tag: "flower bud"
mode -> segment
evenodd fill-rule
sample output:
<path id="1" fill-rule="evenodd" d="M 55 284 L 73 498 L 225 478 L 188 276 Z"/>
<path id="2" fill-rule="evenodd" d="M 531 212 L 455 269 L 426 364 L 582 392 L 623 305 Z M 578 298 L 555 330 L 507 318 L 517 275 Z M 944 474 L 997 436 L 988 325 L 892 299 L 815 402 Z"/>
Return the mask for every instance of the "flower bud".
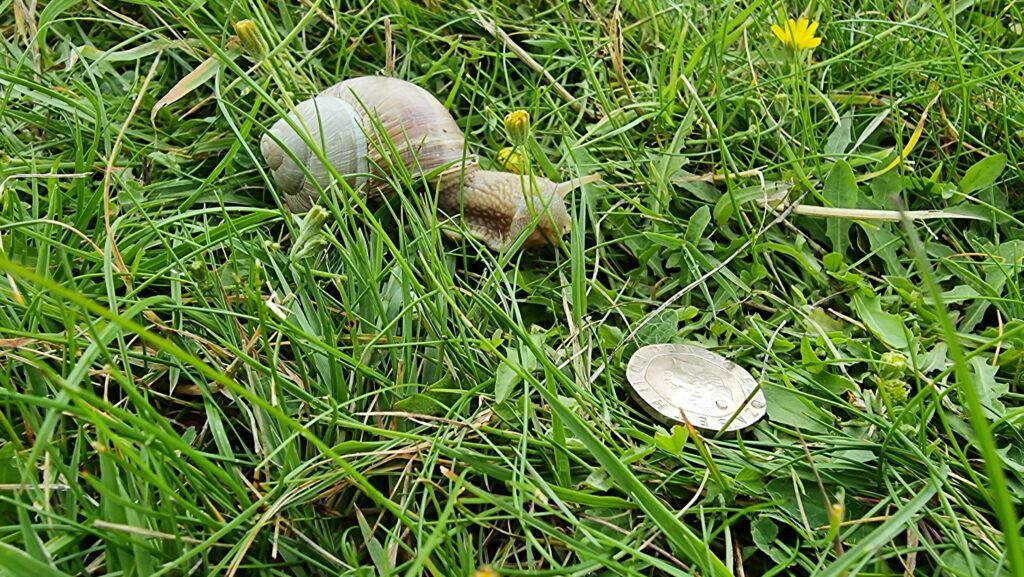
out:
<path id="1" fill-rule="evenodd" d="M 830 508 L 830 525 L 837 530 L 844 520 L 845 512 L 845 505 L 841 503 L 833 503 Z"/>
<path id="2" fill-rule="evenodd" d="M 527 141 L 530 131 L 530 114 L 525 110 L 520 109 L 508 114 L 504 119 L 504 123 L 507 131 L 512 142 L 515 146 L 523 146 Z"/>
<path id="3" fill-rule="evenodd" d="M 299 260 L 311 255 L 327 245 L 327 241 L 323 235 L 323 228 L 330 214 L 326 209 L 319 205 L 314 205 L 300 223 L 299 234 L 292 247 L 291 254 L 292 259 Z"/>
<path id="4" fill-rule="evenodd" d="M 521 175 L 526 172 L 526 157 L 514 147 L 507 147 L 500 150 L 496 158 L 497 163 L 508 171 Z"/>
<path id="5" fill-rule="evenodd" d="M 906 382 L 899 379 L 885 379 L 878 382 L 878 390 L 882 397 L 889 403 L 896 405 L 901 405 L 905 403 L 909 396 L 909 387 Z"/>
<path id="6" fill-rule="evenodd" d="M 882 353 L 881 359 L 882 363 L 891 367 L 896 374 L 900 374 L 909 368 L 909 363 L 907 357 L 898 352 L 890 352 Z"/>
<path id="7" fill-rule="evenodd" d="M 248 19 L 233 23 L 234 30 L 246 52 L 255 60 L 262 59 L 268 51 L 267 46 L 263 39 L 261 34 L 255 23 Z"/>

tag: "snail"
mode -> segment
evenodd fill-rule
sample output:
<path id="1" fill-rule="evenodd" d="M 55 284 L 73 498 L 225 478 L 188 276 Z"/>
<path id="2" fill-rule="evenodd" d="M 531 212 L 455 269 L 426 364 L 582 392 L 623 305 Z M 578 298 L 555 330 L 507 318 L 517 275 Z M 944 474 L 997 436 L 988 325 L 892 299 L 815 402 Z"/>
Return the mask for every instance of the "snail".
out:
<path id="1" fill-rule="evenodd" d="M 297 105 L 295 111 L 277 121 L 261 140 L 261 153 L 290 211 L 307 212 L 332 181 L 331 173 L 307 143 L 318 144 L 328 162 L 353 190 L 361 189 L 370 201 L 393 192 L 386 175 L 399 161 L 414 179 L 423 179 L 438 190 L 438 208 L 449 218 L 461 215 L 467 231 L 494 250 L 506 249 L 539 217 L 522 246 L 531 249 L 542 248 L 568 232 L 572 224 L 563 198 L 572 190 L 596 179 L 596 175 L 561 183 L 537 176 L 532 177 L 483 169 L 476 158 L 467 153 L 464 135 L 447 109 L 429 91 L 406 81 L 389 77 L 365 76 L 343 80 Z M 462 235 L 446 227 L 445 234 L 449 239 L 461 240 Z M 303 139 L 297 129 L 307 133 Z"/>

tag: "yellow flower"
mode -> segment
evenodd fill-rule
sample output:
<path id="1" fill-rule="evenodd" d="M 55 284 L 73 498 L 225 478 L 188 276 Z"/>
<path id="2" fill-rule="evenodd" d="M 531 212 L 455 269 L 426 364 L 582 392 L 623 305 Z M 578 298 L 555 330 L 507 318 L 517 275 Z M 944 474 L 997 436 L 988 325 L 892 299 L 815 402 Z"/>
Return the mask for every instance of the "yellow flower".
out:
<path id="1" fill-rule="evenodd" d="M 773 24 L 771 28 L 776 37 L 788 48 L 795 51 L 800 51 L 809 48 L 814 48 L 820 45 L 822 38 L 814 36 L 819 24 L 818 22 L 811 22 L 805 18 L 800 18 L 798 22 L 790 18 L 785 24 L 785 31 L 779 24 Z"/>
<path id="2" fill-rule="evenodd" d="M 517 146 L 524 145 L 529 134 L 530 128 L 530 114 L 525 110 L 520 109 L 510 113 L 504 118 L 505 126 L 513 143 Z"/>
<path id="3" fill-rule="evenodd" d="M 496 158 L 498 164 L 507 170 L 516 174 L 524 174 L 526 170 L 526 157 L 515 148 L 511 147 L 507 147 L 500 150 Z"/>

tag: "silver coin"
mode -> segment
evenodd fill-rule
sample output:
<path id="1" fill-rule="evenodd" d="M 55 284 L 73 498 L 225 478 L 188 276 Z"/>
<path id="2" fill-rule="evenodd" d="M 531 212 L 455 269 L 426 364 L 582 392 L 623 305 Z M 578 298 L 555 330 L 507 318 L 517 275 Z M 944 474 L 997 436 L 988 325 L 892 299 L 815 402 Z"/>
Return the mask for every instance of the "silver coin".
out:
<path id="1" fill-rule="evenodd" d="M 748 427 L 764 416 L 766 411 L 766 400 L 755 379 L 743 368 L 717 354 L 694 346 L 674 344 L 646 345 L 635 352 L 627 365 L 627 376 L 632 396 L 655 418 L 662 422 L 680 424 L 688 421 L 694 426 L 705 430 L 732 431 Z"/>

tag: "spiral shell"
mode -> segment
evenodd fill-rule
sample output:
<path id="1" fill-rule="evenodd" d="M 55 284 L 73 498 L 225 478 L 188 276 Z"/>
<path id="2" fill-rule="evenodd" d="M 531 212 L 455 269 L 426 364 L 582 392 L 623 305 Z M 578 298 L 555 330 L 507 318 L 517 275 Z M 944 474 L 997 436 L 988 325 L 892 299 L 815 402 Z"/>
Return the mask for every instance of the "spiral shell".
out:
<path id="1" fill-rule="evenodd" d="M 404 168 L 414 178 L 461 164 L 471 167 L 474 159 L 466 156 L 464 135 L 447 109 L 425 89 L 405 81 L 388 77 L 366 76 L 346 80 L 325 90 L 322 94 L 339 98 L 349 103 L 360 117 L 365 134 L 368 138 L 367 160 L 378 176 L 384 177 Z"/>
<path id="2" fill-rule="evenodd" d="M 338 97 L 321 95 L 300 103 L 287 119 L 281 118 L 261 140 L 261 151 L 276 183 L 282 192 L 288 207 L 297 212 L 308 210 L 319 196 L 319 190 L 328 186 L 334 177 L 311 147 L 310 142 L 319 148 L 330 165 L 354 188 L 366 181 L 367 165 L 366 154 L 367 140 L 362 130 L 361 117 L 349 103 Z"/>
<path id="3" fill-rule="evenodd" d="M 392 185 L 406 180 L 425 181 L 438 193 L 438 212 L 452 218 L 461 216 L 467 231 L 497 251 L 503 248 L 528 227 L 533 227 L 523 246 L 538 249 L 569 231 L 571 222 L 563 198 L 570 190 L 590 181 L 590 177 L 575 182 L 556 183 L 544 178 L 481 170 L 477 158 L 467 152 L 464 135 L 444 105 L 426 90 L 403 80 L 388 77 L 366 76 L 344 80 L 299 105 L 289 116 L 276 122 L 261 142 L 261 151 L 290 210 L 303 213 L 319 200 L 321 191 L 332 184 L 332 175 L 307 143 L 312 143 L 323 151 L 325 159 L 349 185 L 370 200 L 394 192 Z M 458 239 L 461 233 L 446 227 L 445 235 Z M 408 178 L 394 178 L 400 172 Z"/>
<path id="4" fill-rule="evenodd" d="M 454 165 L 463 160 L 464 137 L 447 110 L 425 90 L 404 81 L 382 77 L 360 77 L 344 81 L 297 105 L 294 112 L 276 122 L 261 142 L 261 151 L 289 208 L 294 211 L 306 211 L 319 197 L 319 190 L 331 184 L 330 173 L 295 127 L 323 150 L 325 158 L 353 189 L 367 183 L 371 176 L 381 177 L 402 167 L 414 178 Z M 370 198 L 388 192 L 387 178 L 373 178 L 364 191 Z M 292 150 L 294 158 L 284 150 Z"/>

